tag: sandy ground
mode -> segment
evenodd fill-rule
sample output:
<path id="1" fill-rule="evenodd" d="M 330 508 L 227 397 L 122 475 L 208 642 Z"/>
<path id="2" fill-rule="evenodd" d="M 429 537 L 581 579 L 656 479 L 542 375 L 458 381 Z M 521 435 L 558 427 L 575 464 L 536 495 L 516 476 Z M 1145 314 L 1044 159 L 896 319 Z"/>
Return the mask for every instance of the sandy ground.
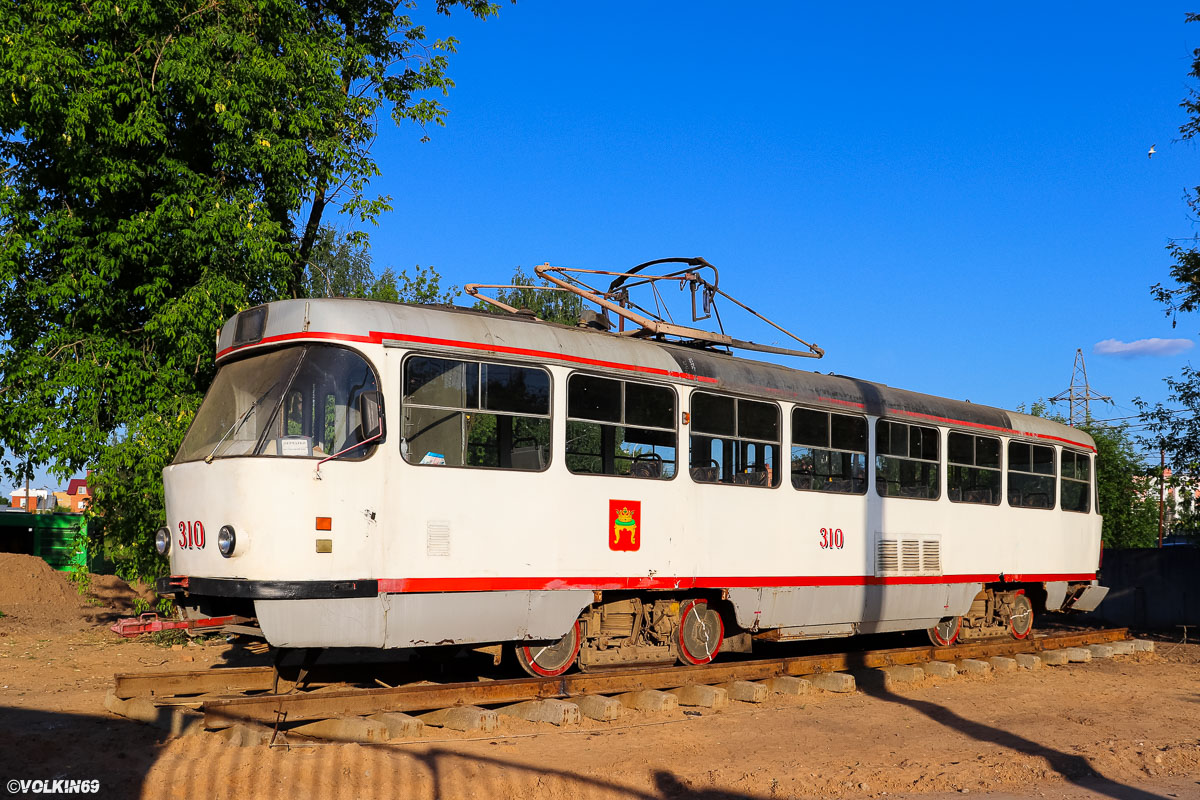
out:
<path id="1" fill-rule="evenodd" d="M 419 742 L 394 745 L 300 744 L 274 748 L 230 746 L 215 732 L 172 740 L 159 730 L 110 715 L 102 702 L 116 672 L 185 669 L 244 662 L 245 653 L 221 641 L 179 649 L 119 639 L 102 626 L 117 614 L 111 608 L 83 604 L 78 624 L 40 625 L 0 607 L 0 798 L 36 795 L 11 791 L 11 780 L 99 780 L 99 796 L 161 798 L 483 798 L 804 798 L 893 798 L 929 800 L 968 796 L 996 799 L 1200 798 L 1200 646 L 1159 642 L 1157 653 L 978 679 L 929 680 L 890 692 L 865 680 L 854 695 L 775 696 L 764 706 L 734 703 L 719 712 L 683 710 L 662 714 L 632 714 L 615 723 L 590 722 L 565 730 L 508 719 L 497 736 L 479 737 L 431 731 Z"/>

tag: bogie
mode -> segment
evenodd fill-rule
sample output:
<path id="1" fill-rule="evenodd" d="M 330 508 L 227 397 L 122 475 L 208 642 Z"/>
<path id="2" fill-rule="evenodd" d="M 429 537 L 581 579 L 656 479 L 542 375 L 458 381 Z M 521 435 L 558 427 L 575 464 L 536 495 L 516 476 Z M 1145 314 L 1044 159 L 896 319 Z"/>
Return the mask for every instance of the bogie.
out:
<path id="1" fill-rule="evenodd" d="M 1031 633 L 1033 621 L 1033 606 L 1023 589 L 1003 588 L 986 588 L 976 596 L 967 614 L 963 617 L 958 639 L 965 640 L 1009 636 L 1023 640 Z M 931 628 L 930 639 L 939 644 Z"/>
<path id="2" fill-rule="evenodd" d="M 704 598 L 645 595 L 624 597 L 595 603 L 584 610 L 571 633 L 556 643 L 533 645 L 518 644 L 515 649 L 518 662 L 527 673 L 537 676 L 555 676 L 563 673 L 575 662 L 582 671 L 619 667 L 679 663 L 696 665 L 711 662 L 723 648 L 725 624 L 721 613 Z M 572 648 L 577 652 L 571 663 L 565 661 Z M 748 650 L 748 643 L 736 649 Z"/>

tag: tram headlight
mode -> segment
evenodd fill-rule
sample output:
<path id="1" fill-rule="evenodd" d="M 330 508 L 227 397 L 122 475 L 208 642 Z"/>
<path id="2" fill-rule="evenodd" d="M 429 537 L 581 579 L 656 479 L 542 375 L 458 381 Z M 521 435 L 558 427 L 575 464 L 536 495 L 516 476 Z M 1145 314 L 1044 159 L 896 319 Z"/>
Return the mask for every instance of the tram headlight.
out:
<path id="1" fill-rule="evenodd" d="M 170 547 L 171 537 L 170 531 L 165 527 L 158 529 L 155 535 L 155 547 L 160 556 L 166 556 Z"/>
<path id="2" fill-rule="evenodd" d="M 225 525 L 220 528 L 217 538 L 217 546 L 221 555 L 228 558 L 233 554 L 236 546 L 236 537 L 234 529 L 230 525 Z"/>

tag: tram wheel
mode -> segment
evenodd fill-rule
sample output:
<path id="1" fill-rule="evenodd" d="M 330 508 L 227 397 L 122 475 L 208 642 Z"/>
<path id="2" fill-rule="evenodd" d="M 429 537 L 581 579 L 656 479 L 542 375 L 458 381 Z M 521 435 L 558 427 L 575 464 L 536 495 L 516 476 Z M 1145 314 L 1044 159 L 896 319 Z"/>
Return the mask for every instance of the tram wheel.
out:
<path id="1" fill-rule="evenodd" d="M 1015 639 L 1021 640 L 1026 638 L 1030 634 L 1033 624 L 1033 612 L 1032 605 L 1027 597 L 1023 594 L 1019 594 L 1014 597 L 1013 604 L 1013 610 L 1009 618 L 1008 626 L 1011 634 Z"/>
<path id="2" fill-rule="evenodd" d="M 962 616 L 945 617 L 936 625 L 928 629 L 928 636 L 934 646 L 950 646 L 956 642 L 961 632 Z"/>
<path id="3" fill-rule="evenodd" d="M 559 641 L 532 645 L 515 645 L 516 660 L 526 673 L 534 677 L 556 677 L 563 674 L 574 664 L 580 650 L 581 640 L 579 621 L 576 621 L 570 631 Z"/>
<path id="4" fill-rule="evenodd" d="M 685 602 L 682 608 L 679 626 L 676 633 L 680 662 L 684 664 L 697 665 L 707 664 L 715 658 L 723 641 L 723 622 L 718 612 L 709 608 L 706 601 L 693 599 Z"/>

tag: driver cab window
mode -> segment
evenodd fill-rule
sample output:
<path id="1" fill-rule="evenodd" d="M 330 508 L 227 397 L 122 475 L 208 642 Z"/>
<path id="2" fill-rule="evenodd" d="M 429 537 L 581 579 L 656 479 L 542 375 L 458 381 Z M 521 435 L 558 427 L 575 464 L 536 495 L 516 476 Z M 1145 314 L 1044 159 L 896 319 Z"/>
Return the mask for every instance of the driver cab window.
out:
<path id="1" fill-rule="evenodd" d="M 675 393 L 666 387 L 611 379 L 577 373 L 568 379 L 568 410 L 566 450 L 566 465 L 572 473 L 616 475 L 640 478 L 672 479 L 676 469 Z"/>
<path id="2" fill-rule="evenodd" d="M 362 394 L 377 391 L 375 376 L 361 357 L 351 351 L 329 347 L 312 347 L 297 366 L 276 419 L 259 450 L 261 455 L 323 457 L 337 454 L 355 448 L 345 454 L 352 459 L 365 453 L 355 447 L 370 440 L 364 431 L 359 416 L 358 402 Z"/>

